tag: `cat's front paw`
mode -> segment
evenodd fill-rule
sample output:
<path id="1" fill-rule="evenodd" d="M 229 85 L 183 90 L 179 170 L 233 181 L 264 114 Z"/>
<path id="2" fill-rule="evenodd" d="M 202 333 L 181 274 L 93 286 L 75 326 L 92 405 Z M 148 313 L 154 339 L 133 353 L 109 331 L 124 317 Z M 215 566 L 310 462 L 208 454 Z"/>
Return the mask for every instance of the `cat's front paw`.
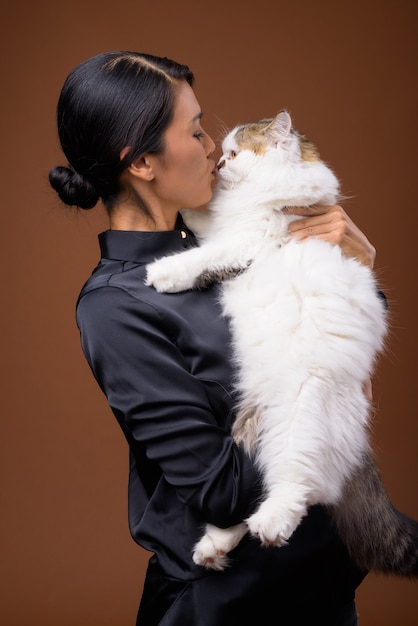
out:
<path id="1" fill-rule="evenodd" d="M 271 498 L 263 502 L 255 513 L 246 520 L 251 535 L 259 539 L 264 546 L 271 546 L 280 547 L 286 544 L 296 529 L 302 519 L 306 513 L 306 509 L 298 507 L 293 511 L 290 502 L 284 503 Z"/>
<path id="2" fill-rule="evenodd" d="M 183 271 L 177 260 L 173 257 L 165 257 L 154 262 L 146 266 L 146 285 L 154 287 L 158 292 L 167 293 L 175 293 L 193 288 L 193 279 L 188 276 L 187 272 Z"/>

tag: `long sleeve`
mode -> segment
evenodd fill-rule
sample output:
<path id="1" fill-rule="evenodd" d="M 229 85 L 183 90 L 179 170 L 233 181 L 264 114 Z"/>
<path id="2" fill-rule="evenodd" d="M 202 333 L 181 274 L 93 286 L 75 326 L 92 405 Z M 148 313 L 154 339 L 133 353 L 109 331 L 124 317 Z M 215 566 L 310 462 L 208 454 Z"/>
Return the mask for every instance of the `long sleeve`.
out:
<path id="1" fill-rule="evenodd" d="M 180 296 L 159 296 L 163 302 L 180 301 L 180 307 L 157 307 L 155 302 L 146 301 L 143 296 L 109 281 L 109 286 L 93 290 L 80 301 L 78 315 L 84 351 L 95 375 L 134 450 L 138 448 L 154 468 L 159 468 L 166 482 L 174 488 L 180 501 L 191 507 L 200 519 L 223 527 L 239 522 L 252 510 L 259 491 L 258 477 L 250 460 L 234 443 L 228 428 L 232 415 L 232 397 L 228 389 L 230 374 L 227 358 L 225 321 L 215 316 L 214 301 L 209 294 L 191 293 Z M 185 318 L 182 311 L 191 311 Z"/>

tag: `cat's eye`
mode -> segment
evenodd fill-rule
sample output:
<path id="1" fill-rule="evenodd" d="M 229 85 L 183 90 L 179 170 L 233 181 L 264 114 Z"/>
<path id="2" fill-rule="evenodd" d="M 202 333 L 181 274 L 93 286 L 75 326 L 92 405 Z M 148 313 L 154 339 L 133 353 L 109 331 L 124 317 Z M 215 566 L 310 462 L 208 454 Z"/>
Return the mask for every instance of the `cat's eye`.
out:
<path id="1" fill-rule="evenodd" d="M 238 153 L 236 151 L 232 150 L 231 149 L 230 156 L 233 160 L 234 159 L 237 157 Z"/>

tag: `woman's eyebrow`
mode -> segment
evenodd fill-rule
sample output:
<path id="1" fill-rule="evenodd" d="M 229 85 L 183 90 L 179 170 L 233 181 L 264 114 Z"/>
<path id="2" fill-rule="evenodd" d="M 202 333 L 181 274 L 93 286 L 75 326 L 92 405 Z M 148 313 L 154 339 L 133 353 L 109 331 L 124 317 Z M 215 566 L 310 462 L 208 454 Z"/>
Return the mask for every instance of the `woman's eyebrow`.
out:
<path id="1" fill-rule="evenodd" d="M 198 121 L 198 120 L 202 119 L 203 115 L 203 112 L 199 112 L 196 116 L 193 117 L 192 122 Z"/>

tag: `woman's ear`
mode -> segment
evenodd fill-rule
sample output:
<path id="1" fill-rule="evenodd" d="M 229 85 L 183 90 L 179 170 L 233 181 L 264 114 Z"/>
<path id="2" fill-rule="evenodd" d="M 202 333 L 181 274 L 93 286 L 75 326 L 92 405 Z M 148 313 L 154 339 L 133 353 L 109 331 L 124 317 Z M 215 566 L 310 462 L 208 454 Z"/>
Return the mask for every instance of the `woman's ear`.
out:
<path id="1" fill-rule="evenodd" d="M 152 166 L 149 159 L 144 155 L 140 157 L 127 168 L 130 173 L 134 176 L 141 179 L 141 180 L 150 181 L 154 179 L 154 174 Z"/>
<path id="2" fill-rule="evenodd" d="M 148 159 L 147 155 L 142 155 L 127 167 L 127 171 L 128 171 L 133 175 L 138 178 L 148 181 L 153 179 L 154 175 L 151 164 Z M 120 160 L 123 160 L 129 152 L 131 148 L 128 146 L 121 151 L 120 156 Z"/>

